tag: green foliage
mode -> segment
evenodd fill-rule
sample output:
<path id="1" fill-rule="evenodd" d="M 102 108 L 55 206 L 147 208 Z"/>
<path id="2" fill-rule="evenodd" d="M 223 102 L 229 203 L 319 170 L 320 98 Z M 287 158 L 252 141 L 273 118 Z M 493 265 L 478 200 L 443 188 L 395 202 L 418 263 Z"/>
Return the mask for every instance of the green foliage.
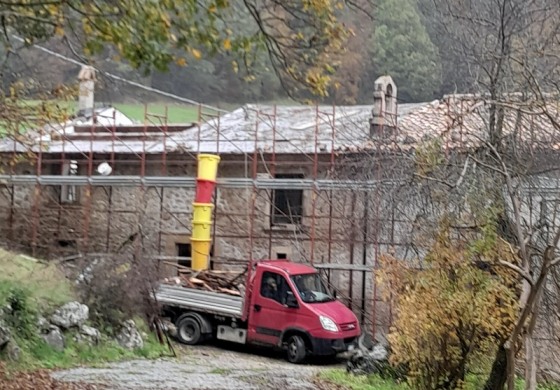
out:
<path id="1" fill-rule="evenodd" d="M 416 170 L 418 174 L 425 176 L 429 174 L 439 167 L 445 162 L 445 157 L 443 153 L 441 138 L 433 138 L 420 144 L 416 150 L 415 159 Z"/>
<path id="2" fill-rule="evenodd" d="M 16 287 L 27 291 L 29 298 L 27 302 L 34 311 L 40 308 L 44 310 L 54 306 L 58 306 L 73 299 L 74 295 L 71 283 L 67 280 L 63 272 L 53 263 L 48 264 L 24 255 L 17 255 L 0 249 L 0 268 L 2 271 L 0 274 L 0 304 L 5 303 L 11 290 Z"/>
<path id="3" fill-rule="evenodd" d="M 514 256 L 503 241 L 494 241 L 494 245 L 475 252 L 469 249 L 469 242 L 452 235 L 447 223 L 443 221 L 441 230 L 426 255 L 423 269 L 410 268 L 403 262 L 385 255 L 382 270 L 377 275 L 378 283 L 388 283 L 389 289 L 395 296 L 394 300 L 396 319 L 388 337 L 392 350 L 391 363 L 404 364 L 410 368 L 409 381 L 417 389 L 450 389 L 463 388 L 469 367 L 477 357 L 489 354 L 506 338 L 513 326 L 517 310 L 516 294 L 514 288 L 515 274 L 496 265 L 502 259 L 515 262 Z M 495 233 L 490 228 L 490 243 Z M 481 262 L 487 266 L 480 267 Z"/>
<path id="4" fill-rule="evenodd" d="M 147 340 L 145 340 L 144 347 L 136 350 L 129 350 L 122 347 L 112 340 L 104 338 L 98 345 L 91 346 L 86 343 L 78 343 L 73 340 L 74 333 L 70 332 L 65 334 L 65 349 L 62 351 L 56 351 L 41 339 L 37 338 L 28 338 L 16 337 L 16 341 L 22 350 L 22 355 L 19 361 L 11 363 L 11 368 L 17 370 L 32 370 L 40 368 L 65 368 L 82 365 L 99 365 L 104 363 L 137 358 L 141 357 L 151 359 L 165 356 L 169 354 L 167 347 L 158 343 L 153 334 L 150 334 Z"/>
<path id="5" fill-rule="evenodd" d="M 81 46 L 84 55 L 113 54 L 114 59 L 122 59 L 135 68 L 148 72 L 154 69 L 166 71 L 171 64 L 182 66 L 199 60 L 206 55 L 224 54 L 233 56 L 250 68 L 259 52 L 266 53 L 278 74 L 289 77 L 318 94 L 325 94 L 329 78 L 327 74 L 331 53 L 341 50 L 345 35 L 345 28 L 337 19 L 338 6 L 345 3 L 326 0 L 269 0 L 265 1 L 209 0 L 202 2 L 194 0 L 177 1 L 173 0 L 150 1 L 140 0 L 93 0 L 78 1 L 54 0 L 46 2 L 37 2 L 33 0 L 21 0 L 3 5 L 3 27 L 24 38 L 26 45 L 56 37 L 63 37 Z M 0 43 L 10 50 L 13 45 L 9 34 L 1 34 Z M 241 16 L 246 24 L 241 28 L 233 22 Z M 274 15 L 270 14 L 269 9 L 274 9 Z"/>
<path id="6" fill-rule="evenodd" d="M 158 88 L 191 98 L 198 101 L 206 102 L 235 104 L 235 108 L 246 102 L 260 102 L 273 100 L 281 96 L 285 96 L 285 92 L 281 90 L 280 82 L 277 76 L 272 70 L 266 59 L 259 59 L 259 62 L 254 63 L 250 69 L 245 69 L 236 63 L 232 69 L 232 61 L 230 57 L 218 55 L 217 57 L 201 60 L 183 68 L 173 65 L 169 73 L 158 72 L 152 76 L 153 84 L 158 86 Z"/>
<path id="7" fill-rule="evenodd" d="M 65 333 L 66 349 L 61 352 L 55 350 L 43 341 L 37 334 L 37 312 L 48 312 L 52 307 L 60 305 L 74 298 L 72 290 L 63 273 L 53 264 L 48 265 L 26 256 L 19 256 L 0 250 L 0 304 L 3 311 L 3 320 L 10 328 L 17 344 L 21 349 L 21 357 L 19 361 L 10 363 L 13 369 L 61 368 L 84 364 L 97 364 L 112 361 L 142 357 L 147 358 L 155 358 L 167 354 L 167 347 L 159 344 L 142 319 L 134 318 L 138 328 L 149 335 L 143 348 L 133 351 L 122 348 L 112 340 L 104 338 L 99 345 L 93 346 L 73 341 L 74 332 Z"/>
<path id="8" fill-rule="evenodd" d="M 231 369 L 221 368 L 215 368 L 209 372 L 210 374 L 223 375 L 229 375 L 232 371 Z"/>
<path id="9" fill-rule="evenodd" d="M 405 383 L 398 383 L 389 379 L 384 379 L 376 375 L 365 376 L 357 376 L 340 369 L 331 369 L 321 372 L 319 378 L 321 380 L 345 387 L 354 390 L 407 390 L 411 388 Z"/>
<path id="10" fill-rule="evenodd" d="M 425 28 L 414 0 L 381 0 L 376 3 L 375 16 L 375 31 L 370 45 L 373 58 L 373 69 L 376 75 L 390 74 L 398 87 L 398 98 L 406 102 L 415 101 L 425 101 L 433 99 L 439 93 L 441 82 L 441 67 L 437 48 L 431 41 Z"/>
<path id="11" fill-rule="evenodd" d="M 353 390 L 409 390 L 412 388 L 406 383 L 401 383 L 391 380 L 381 378 L 377 375 L 361 376 L 350 374 L 341 369 L 331 369 L 323 371 L 319 374 L 319 380 L 347 388 Z M 485 378 L 475 375 L 470 374 L 466 376 L 465 381 L 462 385 L 462 390 L 481 390 L 484 386 Z M 560 390 L 560 385 L 552 383 L 540 383 L 537 388 L 539 390 Z M 515 384 L 515 389 L 520 390 L 524 389 L 524 380 L 518 379 Z"/>
<path id="12" fill-rule="evenodd" d="M 30 339 L 34 338 L 36 333 L 35 331 L 37 316 L 36 311 L 31 306 L 30 301 L 30 292 L 20 287 L 11 287 L 8 291 L 5 301 L 0 303 L 3 303 L 4 318 L 7 324 L 22 337 L 26 339 Z"/>
<path id="13" fill-rule="evenodd" d="M 321 372 L 318 377 L 319 381 L 330 383 L 351 390 L 409 390 L 413 388 L 409 384 L 392 380 L 382 378 L 376 375 L 365 376 L 365 375 L 358 376 L 348 373 L 341 369 L 330 369 Z M 485 378 L 479 375 L 468 374 L 463 384 L 461 390 L 479 390 L 483 388 L 485 383 Z M 536 390 L 560 390 L 560 385 L 553 383 L 539 383 Z M 524 390 L 525 383 L 523 379 L 518 378 L 515 383 L 515 390 Z"/>
<path id="14" fill-rule="evenodd" d="M 74 94 L 72 88 L 61 87 L 51 93 L 38 95 L 45 100 L 38 104 L 30 104 L 21 97 L 27 95 L 33 86 L 21 82 L 17 82 L 10 86 L 7 92 L 0 89 L 0 140 L 7 138 L 24 145 L 32 143 L 33 139 L 28 134 L 28 129 L 43 129 L 48 123 L 61 123 L 67 120 L 69 116 L 68 110 L 64 107 L 58 106 L 57 101 L 49 98 L 66 99 Z M 21 162 L 32 162 L 36 157 L 29 149 L 28 151 L 17 155 L 5 156 L 0 160 L 0 173 L 8 172 L 17 164 Z"/>
<path id="15" fill-rule="evenodd" d="M 497 224 L 496 220 L 501 210 L 497 205 L 494 205 L 486 208 L 483 212 L 484 214 L 478 219 L 482 222 L 479 227 L 480 234 L 475 237 L 469 244 L 468 250 L 472 256 L 484 257 L 488 255 L 492 256 L 492 253 L 500 243 L 505 244 L 500 238 L 497 231 Z M 476 214 L 476 210 L 475 212 L 472 214 Z"/>
<path id="16" fill-rule="evenodd" d="M 548 383 L 541 383 L 537 386 L 538 390 L 560 390 L 560 384 L 547 382 Z M 522 383 L 521 382 L 519 388 L 522 389 L 524 388 L 524 384 Z M 516 382 L 516 386 L 517 388 L 517 384 Z"/>

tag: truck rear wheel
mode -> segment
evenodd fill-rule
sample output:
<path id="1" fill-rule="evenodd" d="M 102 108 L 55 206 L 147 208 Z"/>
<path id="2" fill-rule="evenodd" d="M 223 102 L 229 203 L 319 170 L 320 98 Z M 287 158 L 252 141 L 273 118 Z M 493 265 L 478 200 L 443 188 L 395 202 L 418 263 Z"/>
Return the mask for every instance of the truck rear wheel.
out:
<path id="1" fill-rule="evenodd" d="M 177 328 L 177 337 L 179 341 L 185 344 L 189 345 L 193 345 L 197 344 L 202 341 L 202 337 L 200 324 L 196 320 L 194 317 L 187 316 L 179 319 L 176 324 Z"/>
<path id="2" fill-rule="evenodd" d="M 306 346 L 304 341 L 302 337 L 298 335 L 293 335 L 288 339 L 287 348 L 287 358 L 289 362 L 294 363 L 301 363 L 305 359 L 306 355 Z"/>

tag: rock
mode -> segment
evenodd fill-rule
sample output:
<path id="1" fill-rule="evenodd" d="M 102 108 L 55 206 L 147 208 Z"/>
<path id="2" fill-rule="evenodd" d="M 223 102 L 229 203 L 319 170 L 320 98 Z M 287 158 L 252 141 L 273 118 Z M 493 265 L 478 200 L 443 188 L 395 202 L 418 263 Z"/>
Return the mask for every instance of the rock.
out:
<path id="1" fill-rule="evenodd" d="M 98 344 L 101 339 L 101 335 L 100 331 L 95 328 L 86 325 L 82 325 L 78 334 L 73 338 L 77 342 L 86 342 L 90 344 Z"/>
<path id="2" fill-rule="evenodd" d="M 123 323 L 122 328 L 119 333 L 116 337 L 118 343 L 123 347 L 129 349 L 133 349 L 142 348 L 144 344 L 143 340 L 133 320 L 128 320 Z"/>
<path id="3" fill-rule="evenodd" d="M 363 347 L 365 343 L 359 343 L 359 348 L 353 351 L 347 362 L 347 372 L 350 372 L 356 375 L 360 375 L 379 374 L 383 376 L 389 366 L 388 359 L 388 353 L 387 348 L 380 344 L 372 345 L 371 349 L 365 348 Z"/>
<path id="4" fill-rule="evenodd" d="M 41 316 L 38 316 L 37 319 L 36 325 L 39 331 L 39 333 L 44 334 L 48 333 L 54 325 L 53 325 L 45 318 Z"/>
<path id="5" fill-rule="evenodd" d="M 382 345 L 378 344 L 374 346 L 372 351 L 370 352 L 370 356 L 372 359 L 380 361 L 389 359 L 388 358 L 388 352 L 386 348 Z"/>
<path id="6" fill-rule="evenodd" d="M 162 330 L 171 336 L 174 337 L 177 335 L 177 330 L 176 325 L 171 322 L 167 320 L 163 320 L 161 323 Z"/>
<path id="7" fill-rule="evenodd" d="M 60 352 L 64 350 L 65 346 L 64 338 L 59 328 L 55 328 L 50 330 L 47 334 L 43 334 L 41 337 L 43 338 L 45 342 L 55 350 Z"/>
<path id="8" fill-rule="evenodd" d="M 10 340 L 5 347 L 5 355 L 9 360 L 13 361 L 17 361 L 20 359 L 21 353 L 21 349 L 14 340 Z"/>
<path id="9" fill-rule="evenodd" d="M 11 339 L 11 335 L 10 330 L 4 323 L 0 321 L 0 350 L 2 350 Z"/>
<path id="10" fill-rule="evenodd" d="M 551 383 L 560 381 L 560 373 L 558 370 L 550 369 L 542 369 L 544 370 L 540 370 L 538 374 L 539 378 L 542 382 L 549 382 Z"/>
<path id="11" fill-rule="evenodd" d="M 0 308 L 0 319 L 4 318 L 7 314 L 8 315 L 13 312 L 12 308 L 10 304 L 6 304 L 5 306 Z"/>
<path id="12" fill-rule="evenodd" d="M 81 271 L 76 280 L 77 285 L 78 284 L 90 284 L 93 279 L 93 274 L 95 267 L 102 261 L 99 259 L 95 259 L 90 263 Z"/>
<path id="13" fill-rule="evenodd" d="M 51 318 L 51 323 L 52 323 L 65 329 L 68 329 L 72 327 L 79 327 L 83 325 L 87 320 L 89 316 L 89 310 L 88 306 L 79 303 L 74 301 L 75 302 L 70 302 L 64 305 L 55 311 Z"/>

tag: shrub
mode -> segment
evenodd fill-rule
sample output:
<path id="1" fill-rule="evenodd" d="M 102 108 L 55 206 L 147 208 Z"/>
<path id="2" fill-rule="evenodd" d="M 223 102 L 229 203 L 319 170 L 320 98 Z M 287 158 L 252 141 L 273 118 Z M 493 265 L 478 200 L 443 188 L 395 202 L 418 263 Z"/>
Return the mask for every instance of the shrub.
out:
<path id="1" fill-rule="evenodd" d="M 396 317 L 388 338 L 392 348 L 391 363 L 404 364 L 410 368 L 409 380 L 413 388 L 429 390 L 462 388 L 469 366 L 475 356 L 489 353 L 496 348 L 511 330 L 516 312 L 516 295 L 512 287 L 514 279 L 513 273 L 497 266 L 498 259 L 512 258 L 511 251 L 491 233 L 481 238 L 490 242 L 483 245 L 475 239 L 471 243 L 456 238 L 452 239 L 449 229 L 444 227 L 427 254 L 422 268 L 397 260 L 389 256 L 384 256 L 382 272 L 378 273 L 378 283 L 387 282 L 394 297 Z"/>
<path id="2" fill-rule="evenodd" d="M 124 256 L 116 256 L 108 258 L 101 259 L 89 265 L 87 273 L 80 290 L 83 302 L 89 306 L 92 321 L 110 333 L 120 325 L 124 320 L 139 316 L 145 317 L 154 313 L 155 308 L 149 297 L 151 287 L 156 278 L 155 269 L 145 263 L 132 261 Z"/>
<path id="3" fill-rule="evenodd" d="M 27 290 L 17 287 L 12 287 L 8 292 L 3 310 L 4 314 L 4 319 L 9 326 L 16 332 L 19 337 L 29 339 L 36 338 L 36 330 L 37 314 L 30 301 L 30 294 Z"/>

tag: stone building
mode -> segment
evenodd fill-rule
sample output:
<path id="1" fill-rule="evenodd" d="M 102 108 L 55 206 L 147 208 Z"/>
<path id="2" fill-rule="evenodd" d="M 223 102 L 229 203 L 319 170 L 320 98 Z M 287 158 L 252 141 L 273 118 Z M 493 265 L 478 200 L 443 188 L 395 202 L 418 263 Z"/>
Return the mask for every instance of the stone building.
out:
<path id="1" fill-rule="evenodd" d="M 141 237 L 141 254 L 150 261 L 171 260 L 189 264 L 192 209 L 198 153 L 216 153 L 221 156 L 214 210 L 212 267 L 244 266 L 249 259 L 282 258 L 311 262 L 328 269 L 330 280 L 361 313 L 364 321 L 369 317 L 374 300 L 371 272 L 379 252 L 391 245 L 399 245 L 369 228 L 374 215 L 366 216 L 364 199 L 373 196 L 373 180 L 340 180 L 341 161 L 350 156 L 366 156 L 373 147 L 375 137 L 396 137 L 397 115 L 404 120 L 408 114 L 428 105 L 397 105 L 397 88 L 389 77 L 378 79 L 372 106 L 332 107 L 246 105 L 230 113 L 191 124 L 167 124 L 159 118 L 159 123 L 135 124 L 113 108 L 93 108 L 94 73 L 86 68 L 80 72 L 80 110 L 72 120 L 34 131 L 25 143 L 7 137 L 0 144 L 0 152 L 5 163 L 19 154 L 32 155 L 14 166 L 7 163 L 0 181 L 0 235 L 4 245 L 31 251 L 36 255 L 52 258 L 95 253 L 137 253 L 137 245 L 128 245 Z M 105 163 L 113 169 L 109 176 L 100 175 L 97 167 Z"/>
<path id="2" fill-rule="evenodd" d="M 437 140 L 446 152 L 455 153 L 477 146 L 485 133 L 484 101 L 475 96 L 451 95 L 429 103 L 397 104 L 397 87 L 388 75 L 377 80 L 371 105 L 342 107 L 324 106 L 279 106 L 247 105 L 218 117 L 200 118 L 199 123 L 167 124 L 165 118 L 155 117 L 143 124 L 134 123 L 113 108 L 93 108 L 93 73 L 83 71 L 81 77 L 80 113 L 69 122 L 35 131 L 27 142 L 8 138 L 0 141 L 1 160 L 5 163 L 24 153 L 28 158 L 16 164 L 5 164 L 0 176 L 0 244 L 25 250 L 47 258 L 62 258 L 79 254 L 115 253 L 125 256 L 140 253 L 144 261 L 160 262 L 162 273 L 174 272 L 175 268 L 164 266 L 169 260 L 189 265 L 192 211 L 195 189 L 197 153 L 215 153 L 221 155 L 213 220 L 212 268 L 244 267 L 249 259 L 286 258 L 301 262 L 310 262 L 322 270 L 343 299 L 358 315 L 365 327 L 375 333 L 384 332 L 390 322 L 391 308 L 382 298 L 373 279 L 373 272 L 382 253 L 390 252 L 403 259 L 422 256 L 415 242 L 416 229 L 423 223 L 418 206 L 422 196 L 401 180 L 410 175 L 412 156 L 425 140 Z M 504 132 L 512 138 L 537 139 L 551 130 L 550 123 L 538 116 L 524 116 L 509 110 L 504 117 Z M 103 164 L 112 167 L 109 175 L 98 168 Z"/>

